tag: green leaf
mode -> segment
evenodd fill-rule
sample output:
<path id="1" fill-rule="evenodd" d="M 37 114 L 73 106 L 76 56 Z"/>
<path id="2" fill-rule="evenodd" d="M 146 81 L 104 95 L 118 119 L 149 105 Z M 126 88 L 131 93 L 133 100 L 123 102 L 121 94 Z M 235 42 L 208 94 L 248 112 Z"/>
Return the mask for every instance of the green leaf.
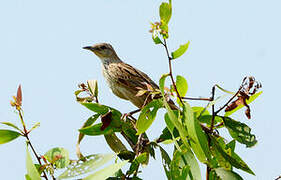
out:
<path id="1" fill-rule="evenodd" d="M 179 133 L 177 129 L 173 127 L 171 130 L 170 130 L 166 127 L 167 128 L 163 129 L 162 133 L 158 139 L 157 140 L 157 141 L 161 141 L 161 143 L 166 144 L 174 143 L 175 141 L 179 140 L 180 136 L 179 138 Z M 168 120 L 169 118 L 167 112 L 165 115 L 165 122 L 167 118 Z M 173 131 L 173 136 L 170 132 L 171 131 L 172 133 Z"/>
<path id="2" fill-rule="evenodd" d="M 243 178 L 238 174 L 232 171 L 224 169 L 225 168 L 217 168 L 213 170 L 216 172 L 217 176 L 218 176 L 223 180 L 243 180 Z"/>
<path id="3" fill-rule="evenodd" d="M 140 164 L 144 164 L 149 161 L 148 160 L 149 157 L 147 152 L 145 152 L 139 155 L 139 156 L 135 158 L 131 164 L 131 165 L 128 171 L 127 170 L 127 174 L 131 174 L 135 173 L 138 169 L 140 165 Z"/>
<path id="4" fill-rule="evenodd" d="M 145 153 L 141 153 L 138 157 L 137 156 L 135 160 L 139 163 L 142 164 L 146 162 L 147 162 L 148 157 L 149 157 L 147 152 L 143 152 Z"/>
<path id="5" fill-rule="evenodd" d="M 84 157 L 85 161 L 80 160 L 68 166 L 66 171 L 61 174 L 57 179 L 64 179 L 79 176 L 90 172 L 93 171 L 102 166 L 114 158 L 116 156 L 113 154 L 97 154 L 95 155 L 91 155 Z"/>
<path id="6" fill-rule="evenodd" d="M 206 123 L 209 128 L 211 126 L 212 116 L 213 115 L 203 115 L 199 117 L 198 120 L 202 123 Z M 214 125 L 216 125 L 216 124 L 221 122 L 223 121 L 222 117 L 218 116 L 215 116 L 214 121 Z"/>
<path id="7" fill-rule="evenodd" d="M 31 129 L 28 131 L 30 132 L 34 130 L 35 129 L 40 126 L 40 122 L 36 122 L 38 123 L 35 123 Z"/>
<path id="8" fill-rule="evenodd" d="M 187 163 L 190 167 L 191 174 L 193 178 L 193 179 L 197 180 L 195 179 L 201 179 L 201 173 L 199 165 L 195 157 L 190 148 L 191 147 L 186 147 L 184 148 L 180 148 L 184 150 L 183 151 L 182 154 L 183 152 L 186 162 L 187 160 Z"/>
<path id="9" fill-rule="evenodd" d="M 120 153 L 122 151 L 127 151 L 127 150 L 125 146 L 122 142 L 116 135 L 117 134 L 114 133 L 110 134 L 105 134 L 104 136 L 107 143 L 110 147 L 115 153 Z"/>
<path id="10" fill-rule="evenodd" d="M 82 128 L 84 128 L 90 126 L 99 118 L 100 114 L 96 114 L 92 115 L 90 118 L 89 117 L 83 125 Z M 79 136 L 77 144 L 81 144 L 80 143 L 82 140 L 84 136 L 84 134 L 80 133 L 79 132 Z"/>
<path id="11" fill-rule="evenodd" d="M 98 85 L 97 80 L 88 80 L 87 82 L 90 92 L 96 97 L 98 97 Z"/>
<path id="12" fill-rule="evenodd" d="M 168 129 L 169 130 L 171 135 L 173 135 L 173 131 L 175 127 L 174 123 L 172 122 L 170 118 L 168 113 L 165 113 L 164 118 L 166 124 Z"/>
<path id="13" fill-rule="evenodd" d="M 136 123 L 137 131 L 138 129 L 137 135 L 139 135 L 145 132 L 152 124 L 156 117 L 157 112 L 163 105 L 162 99 L 157 99 L 155 100 L 154 100 L 148 104 L 143 108 L 142 109 L 138 119 Z M 152 109 L 152 110 L 149 109 L 153 108 Z"/>
<path id="14" fill-rule="evenodd" d="M 229 148 L 230 148 L 232 153 L 234 153 L 234 151 L 236 146 L 236 142 L 237 141 L 233 140 L 231 141 L 227 144 L 226 145 L 227 150 Z"/>
<path id="15" fill-rule="evenodd" d="M 25 174 L 25 180 L 32 180 L 28 174 Z"/>
<path id="16" fill-rule="evenodd" d="M 19 128 L 15 125 L 9 122 L 0 122 L 0 123 L 11 127 L 19 131 L 20 132 L 22 132 L 20 128 Z"/>
<path id="17" fill-rule="evenodd" d="M 29 177 L 27 179 L 29 178 L 33 180 L 41 180 L 40 174 L 38 172 L 34 164 L 33 164 L 31 156 L 28 150 L 28 145 L 26 148 L 26 160 L 27 176 L 25 177 Z"/>
<path id="18" fill-rule="evenodd" d="M 235 93 L 227 90 L 221 87 L 217 84 L 215 86 L 221 90 L 222 91 L 226 93 L 234 95 Z"/>
<path id="19" fill-rule="evenodd" d="M 201 174 L 199 166 L 197 161 L 190 148 L 191 147 L 187 147 L 184 145 L 182 145 L 180 149 L 181 149 L 181 151 L 177 150 L 174 153 L 173 158 L 170 164 L 171 172 L 171 176 L 176 179 L 190 179 L 201 180 Z"/>
<path id="20" fill-rule="evenodd" d="M 133 125 L 129 122 L 125 122 L 122 126 L 122 132 L 124 132 L 125 136 L 130 139 L 130 141 L 134 144 L 136 144 L 138 140 L 138 136 L 135 134 L 137 133 Z"/>
<path id="21" fill-rule="evenodd" d="M 227 154 L 230 152 L 226 150 L 225 149 L 225 144 L 223 140 L 222 140 L 219 142 L 217 141 L 215 137 L 211 136 L 210 135 L 212 146 L 213 147 L 222 155 L 225 160 L 229 162 L 232 166 L 242 170 L 251 174 L 256 175 L 253 172 L 243 160 L 235 153 Z"/>
<path id="22" fill-rule="evenodd" d="M 169 37 L 169 33 L 168 35 L 169 29 L 168 24 L 166 24 L 166 23 L 162 21 L 161 25 L 158 27 L 161 29 L 160 34 L 162 35 L 163 39 L 167 39 Z"/>
<path id="23" fill-rule="evenodd" d="M 159 12 L 160 18 L 162 23 L 168 24 L 172 14 L 172 7 L 171 3 L 162 3 L 159 8 Z"/>
<path id="24" fill-rule="evenodd" d="M 9 130 L 0 129 L 0 144 L 4 144 L 9 142 L 15 139 L 21 135 L 21 134 L 15 131 Z"/>
<path id="25" fill-rule="evenodd" d="M 167 152 L 160 146 L 159 147 L 161 153 L 162 161 L 162 162 L 166 175 L 167 179 L 171 179 L 170 165 L 171 161 L 171 160 Z"/>
<path id="26" fill-rule="evenodd" d="M 76 97 L 76 99 L 78 95 L 82 92 L 84 92 L 84 90 L 76 90 L 74 93 Z"/>
<path id="27" fill-rule="evenodd" d="M 97 123 L 99 124 L 95 124 L 95 125 L 80 129 L 79 128 L 79 132 L 80 132 L 86 135 L 93 136 L 102 135 L 111 134 L 115 132 L 119 132 L 122 130 L 119 128 L 115 128 L 111 126 L 111 125 L 107 127 L 103 130 L 101 130 L 102 125 L 104 124 L 101 123 Z"/>
<path id="28" fill-rule="evenodd" d="M 103 114 L 103 115 L 107 113 L 109 110 L 109 108 L 107 106 L 96 103 L 81 103 L 81 104 L 90 110 L 99 114 Z"/>
<path id="29" fill-rule="evenodd" d="M 179 145 L 177 143 L 178 140 L 180 140 L 179 130 L 178 132 L 177 128 L 173 128 L 175 127 L 173 122 L 171 121 L 169 116 L 167 112 L 164 117 L 167 127 L 168 132 L 163 132 L 166 134 L 162 134 L 160 137 L 160 138 L 164 138 L 164 141 L 161 143 L 166 144 L 175 143 L 175 145 L 178 149 L 179 147 Z M 169 131 L 169 135 L 168 133 Z"/>
<path id="30" fill-rule="evenodd" d="M 171 53 L 173 59 L 179 58 L 181 56 L 186 52 L 189 46 L 190 42 L 189 40 L 186 44 L 182 45 L 180 45 L 180 47 L 175 51 Z"/>
<path id="31" fill-rule="evenodd" d="M 220 152 L 217 147 L 216 149 L 213 145 L 210 149 L 213 156 L 213 159 L 214 157 L 216 163 L 214 167 L 222 167 L 228 170 L 232 170 L 232 165 L 230 163 L 226 158 L 225 160 L 225 156 L 222 155 L 221 150 Z M 217 138 L 217 140 L 220 145 L 227 155 L 231 156 L 233 152 L 232 151 L 231 149 L 227 148 L 226 147 L 224 141 L 224 139 L 222 138 Z"/>
<path id="32" fill-rule="evenodd" d="M 261 91 L 251 96 L 250 97 L 248 100 L 246 98 L 246 103 L 249 104 L 254 101 L 257 97 L 261 95 L 263 91 Z M 245 106 L 241 104 L 239 105 L 234 109 L 230 111 L 225 112 L 225 115 L 223 116 L 229 116 L 235 112 Z"/>
<path id="33" fill-rule="evenodd" d="M 188 90 L 188 84 L 186 80 L 183 76 L 178 75 L 177 77 L 176 75 L 176 86 L 180 96 L 183 97 L 185 96 Z"/>
<path id="34" fill-rule="evenodd" d="M 160 38 L 156 35 L 154 36 L 153 34 L 152 38 L 155 44 L 163 44 L 163 43 Z"/>
<path id="35" fill-rule="evenodd" d="M 121 119 L 122 113 L 119 111 L 111 107 L 103 105 L 96 103 L 80 103 L 84 106 L 88 108 L 88 109 L 101 115 L 104 115 L 110 111 L 111 111 L 112 115 L 112 121 L 110 123 L 111 126 L 115 127 L 119 127 L 121 124 Z"/>
<path id="36" fill-rule="evenodd" d="M 214 170 L 211 170 L 209 174 L 209 178 L 208 176 L 209 180 L 223 180 L 221 179 L 217 176 L 217 175 Z"/>
<path id="37" fill-rule="evenodd" d="M 228 117 L 223 117 L 224 124 L 225 126 L 228 130 L 231 136 L 236 140 L 241 143 L 246 145 L 246 147 L 250 147 L 254 146 L 257 142 L 255 135 L 251 134 L 251 129 L 245 124 L 238 121 L 236 121 Z"/>
<path id="38" fill-rule="evenodd" d="M 127 151 L 123 151 L 121 152 L 117 155 L 120 159 L 125 160 L 129 160 L 129 162 L 132 162 L 134 159 L 136 154 L 134 152 L 126 150 Z"/>
<path id="39" fill-rule="evenodd" d="M 83 156 L 80 150 L 80 144 L 83 139 L 85 135 L 86 134 L 82 134 L 84 133 L 79 132 L 78 140 L 76 146 L 76 152 L 77 156 L 79 159 L 83 158 Z M 89 118 L 87 120 L 83 125 L 82 128 L 84 128 L 90 126 L 99 118 L 100 114 L 95 114 L 93 115 Z"/>
<path id="40" fill-rule="evenodd" d="M 201 162 L 206 163 L 211 159 L 208 144 L 207 138 L 200 125 L 197 119 L 195 118 L 194 117 L 193 111 L 190 106 L 187 102 L 184 102 L 183 111 L 183 116 L 184 122 L 188 130 L 188 133 L 192 141 L 190 141 L 191 146 L 193 150 L 197 157 Z"/>
<path id="41" fill-rule="evenodd" d="M 175 110 L 175 112 L 172 110 L 166 100 L 164 90 L 165 81 L 166 77 L 170 74 L 163 74 L 159 81 L 159 85 L 161 93 L 163 97 L 162 100 L 163 98 L 164 105 L 167 111 L 168 117 L 170 118 L 165 118 L 166 123 L 169 130 L 172 135 L 173 131 L 171 128 L 171 126 L 172 126 L 176 127 L 179 132 L 181 138 L 183 143 L 187 145 L 185 146 L 188 146 L 187 141 L 187 136 L 188 134 L 186 130 L 179 119 L 180 116 L 177 117 L 175 113 L 178 110 Z M 175 144 L 178 149 L 179 147 L 176 141 L 175 140 Z"/>
<path id="42" fill-rule="evenodd" d="M 163 74 L 160 79 L 159 82 L 159 87 L 162 94 L 164 94 L 164 93 L 165 79 L 169 76 L 168 72 L 167 74 Z"/>
<path id="43" fill-rule="evenodd" d="M 46 168 L 44 165 L 36 164 L 33 165 L 36 167 L 36 168 L 39 174 L 42 174 L 43 172 Z"/>
<path id="44" fill-rule="evenodd" d="M 46 152 L 44 156 L 45 156 L 48 161 L 56 165 L 56 167 L 60 169 L 60 168 L 64 168 L 68 166 L 70 162 L 69 157 L 69 153 L 66 149 L 57 147 L 55 148 L 53 148 Z"/>
<path id="45" fill-rule="evenodd" d="M 210 114 L 206 108 L 202 107 L 198 107 L 194 106 L 195 107 L 192 107 L 193 112 L 196 118 L 200 118 L 198 117 L 205 115 L 210 115 Z"/>
<path id="46" fill-rule="evenodd" d="M 233 166 L 231 164 L 228 159 L 225 158 L 228 156 L 223 155 L 224 153 L 220 153 L 222 152 L 212 144 L 214 143 L 211 143 L 212 146 L 211 151 L 214 158 L 218 164 L 217 164 L 213 167 L 222 167 L 226 169 L 227 170 L 233 170 Z M 221 147 L 224 151 L 224 152 L 238 161 L 241 161 L 243 165 L 243 163 L 244 163 L 240 157 L 234 152 L 236 142 L 237 141 L 233 140 L 227 144 L 225 144 L 225 140 L 221 137 L 216 138 L 216 139 Z"/>
<path id="47" fill-rule="evenodd" d="M 120 161 L 122 162 L 118 163 L 108 166 L 105 168 L 90 175 L 83 179 L 84 180 L 103 180 L 113 175 L 126 164 L 127 164 L 128 161 Z"/>

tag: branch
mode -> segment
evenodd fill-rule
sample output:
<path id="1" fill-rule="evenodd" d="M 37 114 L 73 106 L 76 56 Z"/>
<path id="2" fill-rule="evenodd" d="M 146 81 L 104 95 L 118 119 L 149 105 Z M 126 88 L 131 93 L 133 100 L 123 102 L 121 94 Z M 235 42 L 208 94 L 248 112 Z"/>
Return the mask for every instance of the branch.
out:
<path id="1" fill-rule="evenodd" d="M 211 101 L 211 99 L 209 98 L 200 98 L 186 97 L 180 97 L 183 99 L 192 100 L 196 100 L 207 101 Z"/>
<path id="2" fill-rule="evenodd" d="M 182 105 L 183 105 L 183 102 L 181 97 L 177 89 L 176 84 L 174 80 L 172 70 L 172 66 L 171 64 L 172 58 L 169 54 L 168 48 L 167 46 L 166 39 L 164 39 L 164 43 L 162 43 L 165 48 L 168 59 L 169 65 L 169 75 L 171 79 L 173 86 L 176 92 L 177 96 L 179 99 Z"/>
<path id="3" fill-rule="evenodd" d="M 212 108 L 212 117 L 210 130 L 212 134 L 213 131 L 214 125 L 214 120 L 216 115 L 215 112 L 215 106 L 213 103 Z M 206 180 L 209 180 L 209 176 L 211 171 L 211 169 L 207 164 Z M 213 101 L 215 96 L 215 86 L 213 86 L 212 89 L 212 94 L 210 100 Z M 211 139 L 208 135 L 208 145 L 210 149 L 210 147 Z"/>
<path id="4" fill-rule="evenodd" d="M 240 90 L 244 87 L 241 85 L 237 92 L 228 100 L 230 101 L 227 101 L 227 103 L 215 112 L 215 116 L 216 115 L 222 110 L 226 107 L 227 107 L 230 102 L 240 93 Z"/>
<path id="5" fill-rule="evenodd" d="M 29 133 L 26 129 L 25 125 L 23 123 L 24 132 L 23 136 L 27 139 L 27 142 L 31 148 L 33 153 L 35 156 L 37 160 L 40 165 L 41 167 L 42 165 L 41 160 L 40 158 L 36 152 L 29 138 L 28 133 Z M 23 121 L 23 117 L 21 111 L 21 110 L 18 110 L 19 114 L 20 117 L 22 122 L 25 122 Z M 45 172 L 45 169 L 43 172 L 43 177 L 47 180 L 48 180 L 48 178 Z"/>
<path id="6" fill-rule="evenodd" d="M 214 124 L 214 120 L 216 115 L 215 110 L 215 104 L 213 104 L 212 107 L 212 113 L 211 128 L 210 128 L 212 132 L 213 130 Z M 212 97 L 210 98 L 212 102 L 214 100 L 215 94 L 215 86 L 213 86 L 212 91 Z"/>

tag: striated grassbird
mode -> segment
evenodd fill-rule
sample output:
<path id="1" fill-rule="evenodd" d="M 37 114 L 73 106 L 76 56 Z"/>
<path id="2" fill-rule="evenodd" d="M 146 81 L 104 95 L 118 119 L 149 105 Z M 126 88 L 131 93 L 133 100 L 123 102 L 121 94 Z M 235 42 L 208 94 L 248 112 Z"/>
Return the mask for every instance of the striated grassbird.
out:
<path id="1" fill-rule="evenodd" d="M 125 63 L 120 59 L 115 51 L 111 45 L 107 43 L 100 43 L 92 46 L 87 46 L 82 48 L 91 51 L 97 55 L 100 59 L 102 63 L 102 71 L 105 78 L 109 86 L 114 94 L 119 97 L 123 99 L 128 100 L 132 103 L 139 108 L 141 108 L 151 101 L 155 98 L 161 98 L 160 93 L 152 95 L 149 91 L 144 90 L 154 90 L 159 92 L 159 88 L 157 84 L 150 79 L 146 74 L 130 65 Z M 168 100 L 168 103 L 173 110 L 178 109 L 172 100 Z M 142 89 L 144 93 L 137 93 Z"/>

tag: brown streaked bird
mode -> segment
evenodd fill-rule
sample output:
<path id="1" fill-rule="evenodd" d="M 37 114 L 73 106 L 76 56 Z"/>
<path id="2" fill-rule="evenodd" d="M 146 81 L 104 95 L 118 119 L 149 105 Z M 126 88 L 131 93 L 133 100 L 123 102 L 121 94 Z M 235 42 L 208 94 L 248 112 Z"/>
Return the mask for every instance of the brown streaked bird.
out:
<path id="1" fill-rule="evenodd" d="M 107 43 L 100 43 L 92 46 L 82 47 L 95 53 L 100 59 L 102 63 L 102 71 L 105 78 L 109 86 L 114 94 L 120 98 L 131 101 L 133 104 L 139 108 L 141 108 L 152 100 L 152 97 L 147 98 L 147 93 L 140 96 L 136 96 L 140 88 L 147 89 L 147 85 L 146 84 L 150 85 L 154 89 L 159 89 L 158 85 L 149 78 L 146 74 L 130 65 L 125 63 L 120 59 L 111 45 Z M 172 109 L 179 109 L 172 100 L 169 100 L 169 104 Z"/>

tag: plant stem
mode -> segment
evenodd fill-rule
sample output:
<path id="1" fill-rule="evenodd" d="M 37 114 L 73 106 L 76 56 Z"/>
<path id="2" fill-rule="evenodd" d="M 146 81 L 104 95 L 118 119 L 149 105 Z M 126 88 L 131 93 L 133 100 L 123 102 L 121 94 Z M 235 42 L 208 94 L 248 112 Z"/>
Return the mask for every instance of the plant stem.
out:
<path id="1" fill-rule="evenodd" d="M 172 68 L 171 62 L 173 58 L 169 55 L 168 47 L 167 46 L 166 39 L 164 39 L 164 41 L 163 45 L 165 48 L 168 59 L 169 65 L 169 75 L 171 79 L 173 86 L 176 92 L 177 96 L 179 99 L 182 105 L 184 105 L 181 97 L 177 89 L 176 84 L 173 77 Z"/>
<path id="2" fill-rule="evenodd" d="M 212 117 L 210 130 L 211 134 L 213 132 L 214 124 L 214 120 L 216 115 L 215 112 L 215 106 L 213 103 L 212 108 Z M 211 171 L 211 169 L 207 164 L 206 179 L 207 180 L 209 180 L 209 176 Z M 212 94 L 210 100 L 213 101 L 215 96 L 215 86 L 213 86 L 212 89 Z M 208 135 L 208 145 L 210 149 L 211 139 Z"/>
<path id="3" fill-rule="evenodd" d="M 213 104 L 212 107 L 212 117 L 210 130 L 213 131 L 214 124 L 214 120 L 216 115 L 215 110 L 215 104 Z M 212 90 L 212 94 L 211 101 L 215 100 L 214 99 L 215 93 L 215 86 L 213 86 Z"/>
<path id="4" fill-rule="evenodd" d="M 141 109 L 137 109 L 137 110 L 132 111 L 128 113 L 128 115 L 132 115 L 141 111 Z"/>
<path id="5" fill-rule="evenodd" d="M 216 115 L 227 106 L 228 106 L 228 105 L 240 92 L 240 91 L 243 87 L 244 86 L 240 86 L 240 87 L 236 93 L 228 100 L 230 101 L 226 101 L 228 102 L 214 113 Z"/>
<path id="6" fill-rule="evenodd" d="M 29 138 L 28 133 L 29 133 L 26 129 L 23 118 L 21 111 L 22 110 L 18 110 L 21 121 L 22 121 L 24 132 L 23 136 L 27 139 L 27 142 L 31 148 L 33 153 L 35 156 L 39 164 L 42 166 L 42 164 L 40 158 L 36 152 Z M 44 170 L 43 173 L 43 177 L 47 180 L 48 180 L 48 178 Z"/>
<path id="7" fill-rule="evenodd" d="M 192 100 L 196 100 L 207 101 L 211 101 L 211 99 L 209 98 L 200 98 L 186 97 L 180 97 L 183 99 Z"/>
<path id="8" fill-rule="evenodd" d="M 24 134 L 28 133 L 27 132 L 25 124 L 23 118 L 21 111 L 21 109 L 18 109 L 19 114 L 22 125 L 23 126 Z"/>

